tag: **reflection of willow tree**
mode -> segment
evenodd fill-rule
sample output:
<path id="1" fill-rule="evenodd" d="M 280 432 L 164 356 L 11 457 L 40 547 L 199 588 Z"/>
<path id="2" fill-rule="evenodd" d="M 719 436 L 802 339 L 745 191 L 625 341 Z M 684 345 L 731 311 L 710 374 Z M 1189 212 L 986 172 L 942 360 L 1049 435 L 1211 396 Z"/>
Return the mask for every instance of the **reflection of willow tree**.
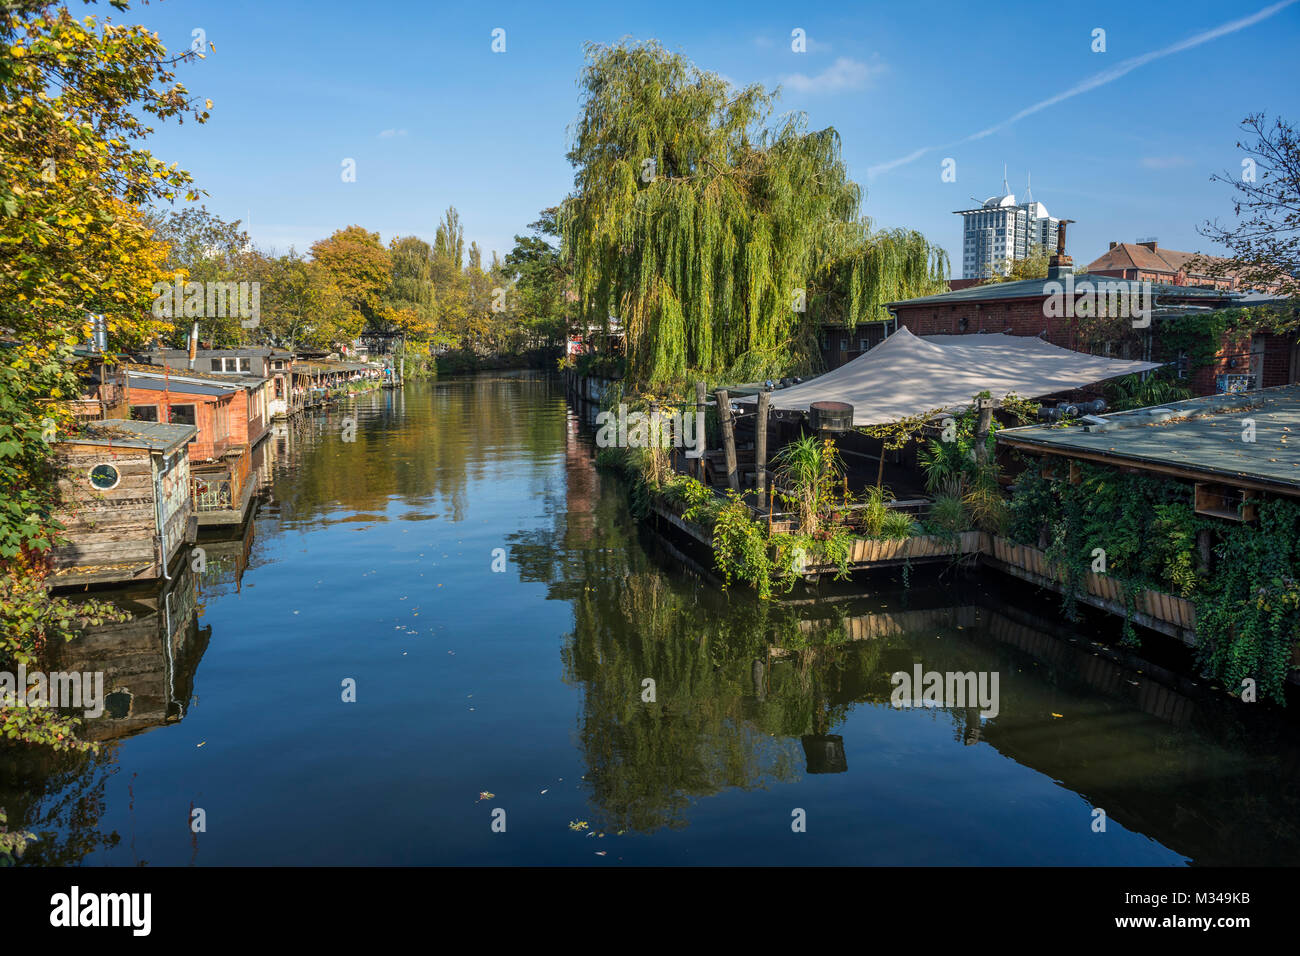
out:
<path id="1" fill-rule="evenodd" d="M 691 800 L 730 788 L 748 789 L 797 778 L 803 769 L 799 738 L 835 726 L 878 678 L 880 652 L 887 642 L 848 643 L 839 615 L 813 621 L 790 609 L 738 596 L 730 601 L 702 582 L 667 574 L 636 541 L 637 529 L 628 516 L 624 489 L 606 481 L 591 503 L 595 514 L 579 535 L 570 533 L 568 516 L 560 511 L 554 528 L 518 534 L 512 541 L 512 559 L 525 581 L 546 582 L 551 597 L 572 603 L 575 624 L 563 651 L 566 679 L 581 685 L 584 692 L 579 734 L 588 767 L 587 779 L 604 828 L 646 831 L 684 824 L 684 811 Z M 655 701 L 642 701 L 644 679 L 655 680 Z"/>
<path id="2" fill-rule="evenodd" d="M 432 495 L 440 498 L 455 521 L 465 514 L 469 481 L 491 480 L 503 465 L 516 470 L 516 476 L 539 480 L 553 469 L 553 455 L 564 443 L 563 399 L 544 376 L 488 376 L 434 383 L 411 382 L 400 392 L 371 392 L 292 421 L 285 461 L 279 462 L 274 494 L 279 512 L 292 520 L 311 521 L 323 511 L 340 507 L 361 512 L 382 512 L 394 497 L 419 506 L 427 506 Z M 355 420 L 354 441 L 344 441 L 345 418 Z"/>
<path id="3" fill-rule="evenodd" d="M 24 865 L 65 866 L 80 864 L 92 852 L 118 845 L 120 838 L 116 832 L 101 833 L 100 820 L 105 811 L 104 791 L 115 756 L 115 745 L 102 746 L 97 752 L 57 751 L 47 748 L 5 743 L 0 745 L 0 806 L 7 808 L 9 829 L 32 833 L 36 839 L 28 844 L 21 860 Z"/>

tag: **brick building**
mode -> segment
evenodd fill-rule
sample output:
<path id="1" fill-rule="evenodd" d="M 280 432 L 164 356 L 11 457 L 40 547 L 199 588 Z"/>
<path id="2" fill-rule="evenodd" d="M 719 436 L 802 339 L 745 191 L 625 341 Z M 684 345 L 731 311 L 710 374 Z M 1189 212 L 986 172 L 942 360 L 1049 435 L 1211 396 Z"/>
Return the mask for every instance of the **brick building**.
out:
<path id="1" fill-rule="evenodd" d="M 1231 291 L 1246 291 L 1235 275 L 1211 276 L 1205 271 L 1206 263 L 1225 262 L 1222 258 L 1161 248 L 1156 240 L 1134 243 L 1110 242 L 1108 251 L 1088 265 L 1085 271 L 1091 274 L 1177 286 L 1189 286 Z M 1280 287 L 1275 284 L 1264 291 L 1277 293 Z"/>
<path id="2" fill-rule="evenodd" d="M 1149 328 L 1125 328 L 1113 341 L 1097 343 L 1081 333 L 1077 302 L 1090 293 L 1105 289 L 1135 295 L 1142 291 L 1142 281 L 1086 273 L 1071 277 L 1074 300 L 1062 308 L 1065 268 L 1054 266 L 1049 278 L 979 285 L 931 296 L 891 303 L 886 306 L 895 319 L 895 327 L 906 327 L 915 335 L 1001 333 L 1041 337 L 1059 347 L 1129 359 L 1177 361 L 1180 355 L 1165 353 L 1160 344 L 1160 326 L 1167 319 L 1241 305 L 1241 297 L 1221 290 L 1151 283 L 1151 320 Z M 1195 395 L 1210 394 L 1223 388 L 1266 387 L 1300 381 L 1300 350 L 1292 338 L 1275 335 L 1257 335 L 1237 341 L 1223 340 L 1213 365 L 1186 371 Z"/>

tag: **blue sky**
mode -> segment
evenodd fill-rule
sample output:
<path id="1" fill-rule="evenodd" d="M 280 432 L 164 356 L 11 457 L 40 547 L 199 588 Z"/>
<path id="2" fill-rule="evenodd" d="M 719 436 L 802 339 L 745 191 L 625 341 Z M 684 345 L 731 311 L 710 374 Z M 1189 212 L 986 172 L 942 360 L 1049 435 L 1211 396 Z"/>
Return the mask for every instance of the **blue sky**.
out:
<path id="1" fill-rule="evenodd" d="M 217 47 L 204 61 L 180 67 L 180 81 L 215 104 L 208 124 L 160 127 L 149 145 L 159 157 L 190 170 L 207 193 L 206 206 L 224 217 L 244 219 L 259 246 L 285 251 L 357 222 L 387 239 L 406 233 L 430 238 L 445 207 L 458 207 L 469 238 L 504 254 L 541 208 L 558 203 L 573 185 L 567 152 L 585 43 L 654 38 L 735 82 L 783 86 L 778 111 L 804 110 L 812 127 L 839 129 L 850 174 L 867 188 L 864 211 L 882 226 L 913 226 L 948 249 L 959 271 L 960 221 L 952 212 L 1000 191 L 1003 165 L 1018 198 L 1032 173 L 1033 195 L 1056 216 L 1073 219 L 1068 250 L 1080 265 L 1103 253 L 1109 241 L 1154 237 L 1170 249 L 1215 251 L 1195 233 L 1200 220 L 1231 216 L 1230 189 L 1208 181 L 1213 171 L 1240 170 L 1237 123 L 1251 111 L 1300 121 L 1300 2 L 1102 2 L 1085 5 L 948 2 L 799 4 L 755 2 L 447 4 L 401 0 L 167 0 L 133 8 L 122 18 L 146 24 L 174 51 L 189 47 L 197 28 Z M 957 182 L 941 181 L 943 159 L 955 159 Z M 505 53 L 491 52 L 493 29 L 505 29 Z M 808 51 L 792 52 L 791 33 L 805 30 Z M 342 162 L 356 161 L 356 182 L 342 182 Z M 1097 28 L 1105 30 L 1105 52 L 1092 52 Z"/>

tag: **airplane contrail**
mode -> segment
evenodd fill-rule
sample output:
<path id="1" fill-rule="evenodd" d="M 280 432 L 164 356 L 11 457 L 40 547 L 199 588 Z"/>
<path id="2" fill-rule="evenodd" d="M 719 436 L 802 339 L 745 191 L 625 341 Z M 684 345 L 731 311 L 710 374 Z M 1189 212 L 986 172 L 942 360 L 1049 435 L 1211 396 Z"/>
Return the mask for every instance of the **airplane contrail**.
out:
<path id="1" fill-rule="evenodd" d="M 1193 48 L 1216 39 L 1242 30 L 1271 17 L 1299 0 L 1282 0 L 1249 16 L 1228 22 L 1161 49 L 1130 58 L 1109 69 L 1102 71 L 1051 97 L 1021 110 L 999 123 L 943 146 L 925 146 L 896 159 L 869 167 L 867 172 L 869 178 L 913 161 L 924 154 L 981 139 L 1000 131 L 1026 117 L 1065 100 L 1105 85 L 1155 60 Z"/>

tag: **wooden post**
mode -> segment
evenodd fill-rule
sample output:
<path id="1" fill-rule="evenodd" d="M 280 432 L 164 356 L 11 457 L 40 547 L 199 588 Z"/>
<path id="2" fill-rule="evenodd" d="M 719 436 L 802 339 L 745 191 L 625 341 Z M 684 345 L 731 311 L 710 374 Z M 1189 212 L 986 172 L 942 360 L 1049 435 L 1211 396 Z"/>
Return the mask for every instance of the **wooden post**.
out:
<path id="1" fill-rule="evenodd" d="M 1197 542 L 1199 562 L 1199 570 L 1203 573 L 1208 574 L 1212 568 L 1213 541 L 1211 532 L 1207 529 L 1202 529 L 1197 532 Z"/>
<path id="2" fill-rule="evenodd" d="M 706 435 L 703 430 L 706 419 L 706 383 L 698 380 L 695 384 L 696 402 L 696 410 L 699 416 L 698 421 L 701 432 L 698 438 L 702 452 L 707 451 Z M 705 476 L 705 460 L 703 455 L 695 461 L 696 479 L 702 482 Z"/>
<path id="3" fill-rule="evenodd" d="M 975 445 L 974 449 L 977 460 L 982 464 L 988 459 L 987 438 L 991 429 L 994 403 L 991 398 L 978 398 L 976 404 L 978 415 L 974 439 Z"/>
<path id="4" fill-rule="evenodd" d="M 721 424 L 725 458 L 729 487 L 733 490 L 739 490 L 739 485 L 734 430 L 729 401 L 729 396 L 726 389 L 719 389 L 714 393 L 717 399 Z"/>
<path id="5" fill-rule="evenodd" d="M 755 483 L 759 508 L 766 507 L 767 424 L 769 415 L 770 393 L 765 390 L 758 394 L 755 429 L 755 458 L 756 466 Z"/>

